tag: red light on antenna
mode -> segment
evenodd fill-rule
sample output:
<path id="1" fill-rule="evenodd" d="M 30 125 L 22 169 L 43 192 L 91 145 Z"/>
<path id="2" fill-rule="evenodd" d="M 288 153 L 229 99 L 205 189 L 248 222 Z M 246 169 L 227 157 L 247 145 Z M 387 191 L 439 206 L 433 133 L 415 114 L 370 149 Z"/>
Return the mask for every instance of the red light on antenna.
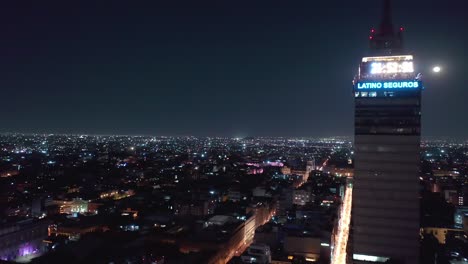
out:
<path id="1" fill-rule="evenodd" d="M 400 31 L 404 31 L 404 28 L 402 27 L 400 27 Z"/>
<path id="2" fill-rule="evenodd" d="M 369 39 L 372 40 L 373 38 L 373 36 L 369 36 Z"/>
<path id="3" fill-rule="evenodd" d="M 371 29 L 371 33 L 374 33 L 375 31 L 375 29 Z"/>

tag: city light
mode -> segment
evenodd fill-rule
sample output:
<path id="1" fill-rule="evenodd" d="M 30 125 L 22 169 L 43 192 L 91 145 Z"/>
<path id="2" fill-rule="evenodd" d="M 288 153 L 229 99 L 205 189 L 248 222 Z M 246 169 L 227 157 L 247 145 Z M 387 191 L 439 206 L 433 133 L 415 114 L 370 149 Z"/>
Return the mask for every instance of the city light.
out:
<path id="1" fill-rule="evenodd" d="M 337 233 L 333 249 L 331 263 L 334 264 L 346 264 L 347 254 L 347 246 L 349 234 L 350 226 L 351 215 L 352 201 L 352 186 L 348 185 L 346 189 L 345 194 L 341 208 L 339 220 L 337 229 Z"/>
<path id="2" fill-rule="evenodd" d="M 3 31 L 5 57 L 2 61 L 5 92 L 3 131 L 0 135 L 0 263 L 48 262 L 139 263 L 252 263 L 403 264 L 468 263 L 468 126 L 463 117 L 468 108 L 464 101 L 465 65 L 459 64 L 461 49 L 464 8 L 452 4 L 420 5 L 416 13 L 406 1 L 379 0 L 384 8 L 379 13 L 375 5 L 359 5 L 309 1 L 298 10 L 294 1 L 285 1 L 279 13 L 276 5 L 257 3 L 233 6 L 227 0 L 203 9 L 191 4 L 135 6 L 89 6 L 70 13 L 71 6 L 44 6 L 47 17 L 27 16 L 22 5 L 7 10 L 7 30 Z M 400 5 L 400 18 L 392 18 L 392 5 Z M 404 27 L 394 21 L 409 22 L 408 38 Z M 361 27 L 379 16 L 381 20 Z"/>

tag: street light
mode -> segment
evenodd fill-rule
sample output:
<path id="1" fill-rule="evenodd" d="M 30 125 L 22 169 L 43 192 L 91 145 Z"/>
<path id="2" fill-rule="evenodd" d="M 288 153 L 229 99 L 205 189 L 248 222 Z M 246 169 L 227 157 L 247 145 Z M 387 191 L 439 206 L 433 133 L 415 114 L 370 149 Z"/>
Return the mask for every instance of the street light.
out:
<path id="1" fill-rule="evenodd" d="M 434 66 L 432 70 L 434 73 L 438 73 L 442 71 L 440 70 L 442 70 L 440 66 Z"/>

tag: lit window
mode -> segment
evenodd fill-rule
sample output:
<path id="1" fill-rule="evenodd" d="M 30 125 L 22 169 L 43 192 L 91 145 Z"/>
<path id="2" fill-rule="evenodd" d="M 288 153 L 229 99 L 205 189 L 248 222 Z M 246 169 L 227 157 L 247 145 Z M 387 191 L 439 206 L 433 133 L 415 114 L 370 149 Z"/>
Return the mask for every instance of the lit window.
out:
<path id="1" fill-rule="evenodd" d="M 356 260 L 364 261 L 375 262 L 379 262 L 383 263 L 390 259 L 387 257 L 374 256 L 359 254 L 353 254 L 353 259 Z"/>

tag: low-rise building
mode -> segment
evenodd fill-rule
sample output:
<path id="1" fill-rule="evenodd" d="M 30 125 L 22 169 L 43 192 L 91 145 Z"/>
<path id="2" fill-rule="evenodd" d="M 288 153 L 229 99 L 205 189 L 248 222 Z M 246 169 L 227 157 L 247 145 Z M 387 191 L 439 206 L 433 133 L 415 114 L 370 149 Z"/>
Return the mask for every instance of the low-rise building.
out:
<path id="1" fill-rule="evenodd" d="M 310 202 L 311 196 L 310 192 L 306 190 L 298 189 L 300 190 L 294 190 L 293 193 L 293 204 L 303 206 Z"/>
<path id="2" fill-rule="evenodd" d="M 18 260 L 20 258 L 35 256 L 39 256 L 46 251 L 46 245 L 42 242 L 47 236 L 49 221 L 28 219 L 25 220 L 7 224 L 0 226 L 0 259 L 10 261 Z"/>
<path id="3" fill-rule="evenodd" d="M 423 227 L 425 228 L 421 228 L 421 234 L 422 236 L 427 235 L 432 235 L 437 239 L 440 244 L 446 244 L 446 240 L 447 234 L 451 232 L 456 233 L 462 233 L 465 231 L 462 229 L 447 228 L 441 227 Z"/>

